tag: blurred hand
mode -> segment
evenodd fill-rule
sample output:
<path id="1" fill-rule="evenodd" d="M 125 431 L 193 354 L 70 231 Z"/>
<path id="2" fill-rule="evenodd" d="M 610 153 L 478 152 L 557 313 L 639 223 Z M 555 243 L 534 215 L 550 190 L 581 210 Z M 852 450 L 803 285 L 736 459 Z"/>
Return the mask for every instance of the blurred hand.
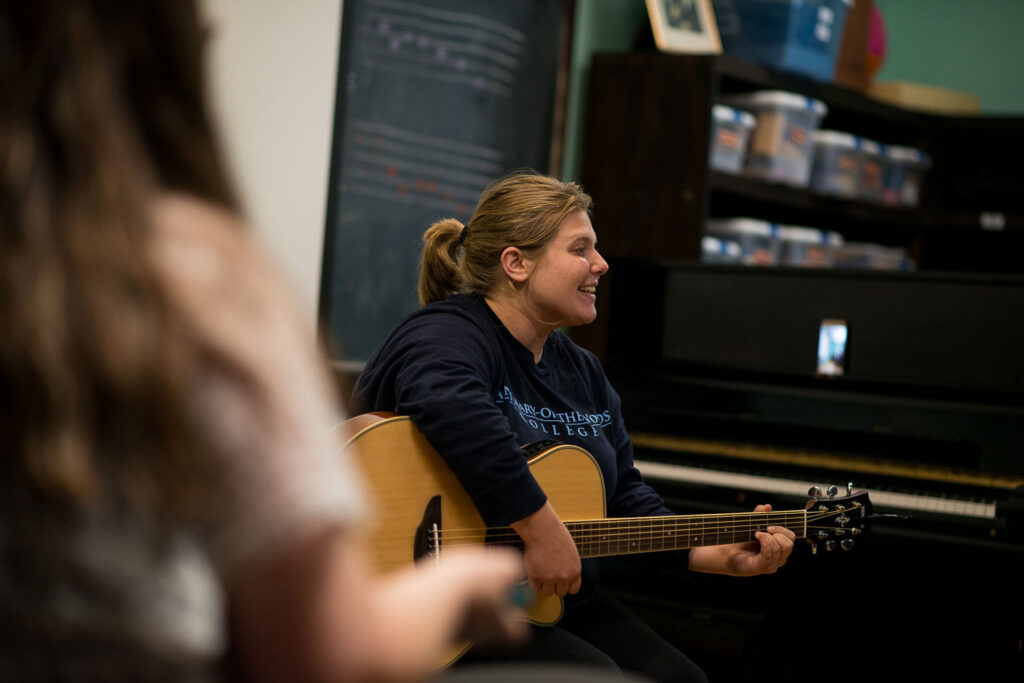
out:
<path id="1" fill-rule="evenodd" d="M 526 620 L 526 605 L 516 599 L 517 584 L 523 581 L 523 561 L 520 552 L 504 548 L 486 548 L 476 547 L 444 551 L 435 570 L 443 574 L 446 582 L 452 582 L 463 591 L 464 606 L 460 623 L 456 624 L 453 641 L 467 640 L 491 642 L 517 641 L 525 638 L 529 632 Z"/>

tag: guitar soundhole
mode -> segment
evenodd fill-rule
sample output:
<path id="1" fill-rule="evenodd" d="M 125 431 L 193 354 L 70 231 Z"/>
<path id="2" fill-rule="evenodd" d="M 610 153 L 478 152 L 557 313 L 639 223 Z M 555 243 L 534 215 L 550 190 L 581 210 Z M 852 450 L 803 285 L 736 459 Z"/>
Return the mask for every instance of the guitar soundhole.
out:
<path id="1" fill-rule="evenodd" d="M 432 497 L 426 506 L 422 520 L 416 529 L 413 553 L 415 561 L 424 556 L 435 554 L 438 549 L 435 540 L 435 529 L 441 529 L 441 495 Z"/>
<path id="2" fill-rule="evenodd" d="M 550 448 L 559 444 L 560 442 L 551 439 L 532 442 L 521 446 L 521 449 L 524 455 L 527 459 L 531 458 Z"/>

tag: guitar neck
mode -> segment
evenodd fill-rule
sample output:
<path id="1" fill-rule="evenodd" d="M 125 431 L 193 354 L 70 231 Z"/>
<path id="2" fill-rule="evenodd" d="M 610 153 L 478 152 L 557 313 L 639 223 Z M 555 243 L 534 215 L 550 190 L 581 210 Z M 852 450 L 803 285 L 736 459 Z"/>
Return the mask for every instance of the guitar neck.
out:
<path id="1" fill-rule="evenodd" d="M 757 531 L 763 531 L 769 526 L 784 526 L 795 532 L 798 538 L 807 537 L 807 510 L 746 513 L 603 519 L 570 521 L 564 522 L 577 546 L 580 556 L 585 558 L 665 551 L 753 541 Z"/>

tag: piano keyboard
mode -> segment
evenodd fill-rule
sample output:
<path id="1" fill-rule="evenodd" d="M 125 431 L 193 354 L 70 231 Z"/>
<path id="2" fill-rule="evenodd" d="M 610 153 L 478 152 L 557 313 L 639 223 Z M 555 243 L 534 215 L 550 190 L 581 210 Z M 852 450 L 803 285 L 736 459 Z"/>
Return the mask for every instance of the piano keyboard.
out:
<path id="1" fill-rule="evenodd" d="M 647 480 L 662 480 L 710 486 L 726 487 L 738 490 L 760 491 L 806 498 L 812 482 L 721 471 L 652 461 L 636 460 L 634 464 Z M 996 501 L 976 502 L 933 496 L 870 490 L 870 499 L 877 508 L 887 508 L 892 510 L 925 512 L 981 519 L 996 519 Z M 818 483 L 822 490 L 826 490 L 826 485 Z M 829 482 L 839 484 L 844 482 Z"/>

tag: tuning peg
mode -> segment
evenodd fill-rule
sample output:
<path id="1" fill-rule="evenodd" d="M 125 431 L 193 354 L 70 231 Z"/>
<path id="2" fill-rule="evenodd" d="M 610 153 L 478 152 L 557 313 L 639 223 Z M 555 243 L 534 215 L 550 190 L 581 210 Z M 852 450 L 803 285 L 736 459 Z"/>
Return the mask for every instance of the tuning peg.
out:
<path id="1" fill-rule="evenodd" d="M 848 551 L 852 549 L 854 545 L 854 540 L 849 538 L 841 540 L 840 545 L 844 551 Z"/>
<path id="2" fill-rule="evenodd" d="M 826 550 L 830 552 L 835 550 L 835 541 L 833 540 L 829 540 L 825 542 L 825 546 Z"/>
<path id="3" fill-rule="evenodd" d="M 821 497 L 823 494 L 821 489 L 817 486 L 813 486 L 808 490 L 808 495 L 812 498 L 816 499 Z"/>
<path id="4" fill-rule="evenodd" d="M 835 484 L 828 486 L 827 493 L 830 499 L 835 497 L 838 492 L 838 488 Z"/>
<path id="5" fill-rule="evenodd" d="M 848 496 L 852 495 L 854 485 L 851 481 L 846 484 L 846 495 Z"/>
<path id="6" fill-rule="evenodd" d="M 807 541 L 811 548 L 811 554 L 813 555 L 817 555 L 818 551 L 818 547 L 817 543 L 816 543 L 809 538 L 808 537 Z"/>

